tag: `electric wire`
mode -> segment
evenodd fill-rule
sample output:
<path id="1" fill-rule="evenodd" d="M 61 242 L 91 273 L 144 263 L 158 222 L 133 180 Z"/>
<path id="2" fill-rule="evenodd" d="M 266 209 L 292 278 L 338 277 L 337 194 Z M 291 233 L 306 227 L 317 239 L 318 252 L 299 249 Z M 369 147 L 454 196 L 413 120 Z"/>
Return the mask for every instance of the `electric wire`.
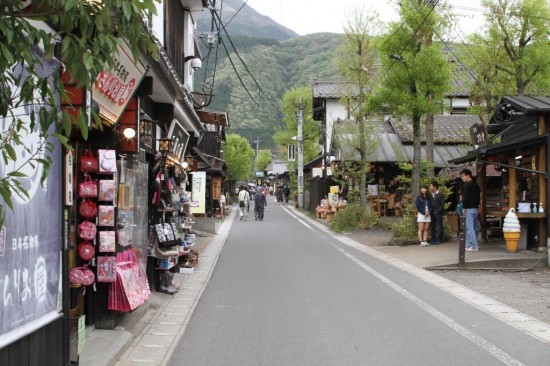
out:
<path id="1" fill-rule="evenodd" d="M 232 48 L 234 52 L 247 72 L 250 76 L 254 83 L 258 88 L 260 97 L 265 96 L 270 103 L 274 108 L 278 110 L 278 107 L 269 96 L 263 89 L 255 77 L 249 69 L 247 65 L 240 55 L 235 46 L 225 26 L 222 21 L 220 16 L 217 11 L 213 11 L 218 22 L 217 23 L 218 30 L 223 29 L 224 33 L 229 41 Z M 245 89 L 247 93 L 252 99 L 259 108 L 259 103 L 252 97 L 249 91 L 246 87 L 236 68 L 228 50 L 224 42 L 222 40 L 222 44 L 234 69 L 241 84 Z"/>
<path id="2" fill-rule="evenodd" d="M 225 25 L 228 26 L 231 22 L 239 13 L 242 10 L 249 0 L 245 0 L 243 4 L 241 6 L 233 16 L 227 21 Z"/>

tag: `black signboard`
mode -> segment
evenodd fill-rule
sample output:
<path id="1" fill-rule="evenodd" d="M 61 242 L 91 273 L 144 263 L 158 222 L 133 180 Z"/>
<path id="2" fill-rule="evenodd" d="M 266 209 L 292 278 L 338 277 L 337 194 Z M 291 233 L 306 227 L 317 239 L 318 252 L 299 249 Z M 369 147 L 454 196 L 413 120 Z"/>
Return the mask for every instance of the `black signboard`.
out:
<path id="1" fill-rule="evenodd" d="M 168 138 L 172 139 L 171 149 L 170 153 L 175 156 L 181 161 L 183 161 L 186 149 L 190 136 L 189 134 L 178 121 L 174 119 L 171 124 L 168 134 Z"/>
<path id="2" fill-rule="evenodd" d="M 476 149 L 480 147 L 484 147 L 488 145 L 489 145 L 489 141 L 488 136 L 486 125 L 482 124 L 475 124 L 470 127 L 470 135 L 472 140 L 472 144 Z"/>

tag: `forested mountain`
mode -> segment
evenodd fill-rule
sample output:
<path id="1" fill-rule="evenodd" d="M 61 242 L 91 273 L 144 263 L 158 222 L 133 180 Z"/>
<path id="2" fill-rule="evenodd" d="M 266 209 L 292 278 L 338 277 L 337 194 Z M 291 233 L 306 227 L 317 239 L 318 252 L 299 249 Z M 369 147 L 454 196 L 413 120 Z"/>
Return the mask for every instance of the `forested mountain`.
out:
<path id="1" fill-rule="evenodd" d="M 263 17 L 245 5 L 227 29 L 227 35 L 222 29 L 218 43 L 213 45 L 209 51 L 206 41 L 201 45 L 204 59 L 202 68 L 195 78 L 195 90 L 200 90 L 203 82 L 213 85 L 214 98 L 208 109 L 228 112 L 231 126 L 228 132 L 237 133 L 247 138 L 251 143 L 258 138 L 261 142 L 260 148 L 269 148 L 275 146 L 272 138 L 275 131 L 283 126 L 279 108 L 280 100 L 286 91 L 298 86 L 310 86 L 314 80 L 339 80 L 338 71 L 334 63 L 338 47 L 343 41 L 343 35 L 339 34 L 322 33 L 288 38 L 281 40 L 281 34 L 272 30 L 283 27 L 266 17 L 260 24 L 255 19 Z M 224 0 L 223 19 L 230 19 L 228 8 L 238 10 L 243 0 Z M 199 18 L 199 29 L 210 29 L 210 17 Z M 243 20 L 242 26 L 236 27 L 238 19 Z"/>
<path id="2" fill-rule="evenodd" d="M 259 13 L 249 6 L 244 4 L 245 0 L 217 0 L 216 7 L 222 23 L 232 36 L 244 36 L 258 38 L 268 38 L 279 41 L 298 36 L 295 32 L 277 23 L 270 18 Z M 209 33 L 212 29 L 212 18 L 211 14 L 207 9 L 201 12 L 195 13 L 198 23 L 197 29 L 199 33 Z M 217 31 L 215 25 L 213 31 Z"/>

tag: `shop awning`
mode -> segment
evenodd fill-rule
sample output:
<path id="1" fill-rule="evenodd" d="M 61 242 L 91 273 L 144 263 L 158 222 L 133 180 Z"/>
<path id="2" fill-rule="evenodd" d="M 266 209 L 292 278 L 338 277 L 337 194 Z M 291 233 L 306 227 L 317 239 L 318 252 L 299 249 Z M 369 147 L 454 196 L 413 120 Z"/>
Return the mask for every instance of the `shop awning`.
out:
<path id="1" fill-rule="evenodd" d="M 479 156 L 484 157 L 508 151 L 522 148 L 528 146 L 544 143 L 548 141 L 548 135 L 539 135 L 533 137 L 502 143 L 480 148 L 479 151 Z"/>
<path id="2" fill-rule="evenodd" d="M 228 117 L 226 112 L 215 111 L 201 110 L 195 110 L 200 119 L 202 123 L 213 124 L 217 124 L 220 126 L 226 127 L 229 126 L 229 122 Z"/>

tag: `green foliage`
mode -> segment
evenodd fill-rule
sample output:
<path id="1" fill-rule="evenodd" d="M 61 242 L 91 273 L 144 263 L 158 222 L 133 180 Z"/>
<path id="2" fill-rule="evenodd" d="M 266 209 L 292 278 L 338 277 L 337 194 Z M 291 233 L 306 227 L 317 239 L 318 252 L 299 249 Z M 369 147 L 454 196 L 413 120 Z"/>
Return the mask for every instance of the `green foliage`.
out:
<path id="1" fill-rule="evenodd" d="M 43 59 L 49 62 L 54 54 L 63 62 L 64 68 L 71 76 L 76 86 L 90 88 L 99 73 L 105 69 L 114 69 L 116 62 L 114 56 L 122 39 L 126 39 L 136 59 L 140 49 L 156 55 L 156 45 L 141 22 L 149 12 L 155 12 L 154 0 L 133 1 L 127 0 L 85 1 L 49 0 L 34 0 L 32 13 L 21 13 L 21 0 L 4 0 L 0 9 L 0 105 L 0 116 L 5 122 L 0 139 L 0 149 L 4 166 L 17 162 L 10 172 L 3 168 L 0 177 L 0 193 L 4 203 L 0 207 L 0 222 L 5 212 L 4 204 L 12 209 L 12 196 L 28 197 L 28 193 L 18 180 L 26 176 L 22 171 L 27 164 L 32 166 L 43 165 L 42 184 L 47 177 L 52 159 L 41 157 L 53 147 L 47 140 L 52 135 L 68 148 L 68 139 L 73 125 L 79 126 L 83 137 L 88 136 L 84 109 L 76 119 L 71 114 L 51 107 L 58 105 L 57 95 L 61 95 L 61 100 L 68 100 L 58 72 L 44 76 L 39 73 Z M 38 133 L 42 142 L 39 146 L 26 146 L 22 137 L 31 133 Z M 48 32 L 38 25 L 42 22 L 55 29 L 55 35 Z M 30 105 L 37 106 L 22 116 L 21 109 Z M 16 71 L 24 64 L 25 77 L 21 77 Z M 19 156 L 14 151 L 25 152 Z M 94 114 L 97 124 L 99 119 Z"/>
<path id="2" fill-rule="evenodd" d="M 304 164 L 316 158 L 320 153 L 318 146 L 319 136 L 319 122 L 312 119 L 311 94 L 311 87 L 302 87 L 300 88 L 293 88 L 287 91 L 284 96 L 282 102 L 282 107 L 283 121 L 286 127 L 278 129 L 273 138 L 279 146 L 281 152 L 279 155 L 287 156 L 287 145 L 298 143 L 291 138 L 297 136 L 297 104 L 301 101 L 304 108 L 302 115 L 303 143 L 304 153 L 303 151 Z M 291 191 L 297 192 L 297 176 L 291 172 L 296 172 L 297 166 L 297 154 L 294 162 L 288 162 L 288 171 L 292 173 L 290 174 L 291 182 Z M 305 181 L 304 189 L 307 189 L 308 180 Z M 296 155 L 298 151 L 296 147 Z"/>
<path id="3" fill-rule="evenodd" d="M 248 142 L 245 138 L 236 134 L 228 134 L 226 137 L 226 141 L 223 149 L 224 151 L 224 158 L 227 164 L 227 173 L 226 177 L 229 182 L 235 182 L 247 179 L 252 169 L 255 152 Z"/>
<path id="4" fill-rule="evenodd" d="M 336 232 L 349 231 L 357 229 L 367 229 L 375 226 L 378 222 L 378 217 L 374 214 L 370 214 L 363 210 L 359 204 L 348 204 L 345 209 L 338 210 L 335 214 L 334 219 L 331 223 L 331 229 Z"/>
<path id="5" fill-rule="evenodd" d="M 414 205 L 406 205 L 403 211 L 403 217 L 392 225 L 392 238 L 398 238 L 408 240 L 416 240 L 417 236 L 418 229 L 416 219 L 413 214 Z"/>
<path id="6" fill-rule="evenodd" d="M 271 150 L 267 149 L 263 149 L 259 150 L 258 155 L 256 158 L 255 167 L 256 171 L 266 171 L 267 165 L 271 162 L 272 158 L 271 154 Z"/>
<path id="7" fill-rule="evenodd" d="M 503 95 L 547 95 L 550 91 L 550 65 L 547 61 L 550 57 L 550 48 L 548 44 L 548 30 L 550 26 L 550 3 L 545 0 L 523 0 L 519 1 L 503 0 L 486 0 L 482 2 L 487 11 L 487 26 L 469 38 L 470 46 L 461 53 L 467 65 L 476 76 L 476 80 L 470 80 L 471 100 L 474 106 L 469 112 L 482 116 L 486 123 Z"/>
<path id="8" fill-rule="evenodd" d="M 214 91 L 215 97 L 210 107 L 214 110 L 225 110 L 231 115 L 231 130 L 251 142 L 258 138 L 262 141 L 262 147 L 276 149 L 277 143 L 274 139 L 276 132 L 285 128 L 287 115 L 281 111 L 284 107 L 281 101 L 288 90 L 311 85 L 314 79 L 325 80 L 335 80 L 339 78 L 338 71 L 332 64 L 337 52 L 337 48 L 342 40 L 342 35 L 324 33 L 308 35 L 270 44 L 262 40 L 248 39 L 245 47 L 237 46 L 238 53 L 246 63 L 248 69 L 261 86 L 263 93 L 259 92 L 258 88 L 248 72 L 241 64 L 235 53 L 228 47 L 232 60 L 250 95 L 241 84 L 222 46 L 218 52 L 219 63 L 217 68 Z M 210 68 L 204 80 L 211 83 L 213 70 Z M 235 44 L 244 42 L 238 37 L 232 37 Z M 305 100 L 311 102 L 311 87 Z"/>

